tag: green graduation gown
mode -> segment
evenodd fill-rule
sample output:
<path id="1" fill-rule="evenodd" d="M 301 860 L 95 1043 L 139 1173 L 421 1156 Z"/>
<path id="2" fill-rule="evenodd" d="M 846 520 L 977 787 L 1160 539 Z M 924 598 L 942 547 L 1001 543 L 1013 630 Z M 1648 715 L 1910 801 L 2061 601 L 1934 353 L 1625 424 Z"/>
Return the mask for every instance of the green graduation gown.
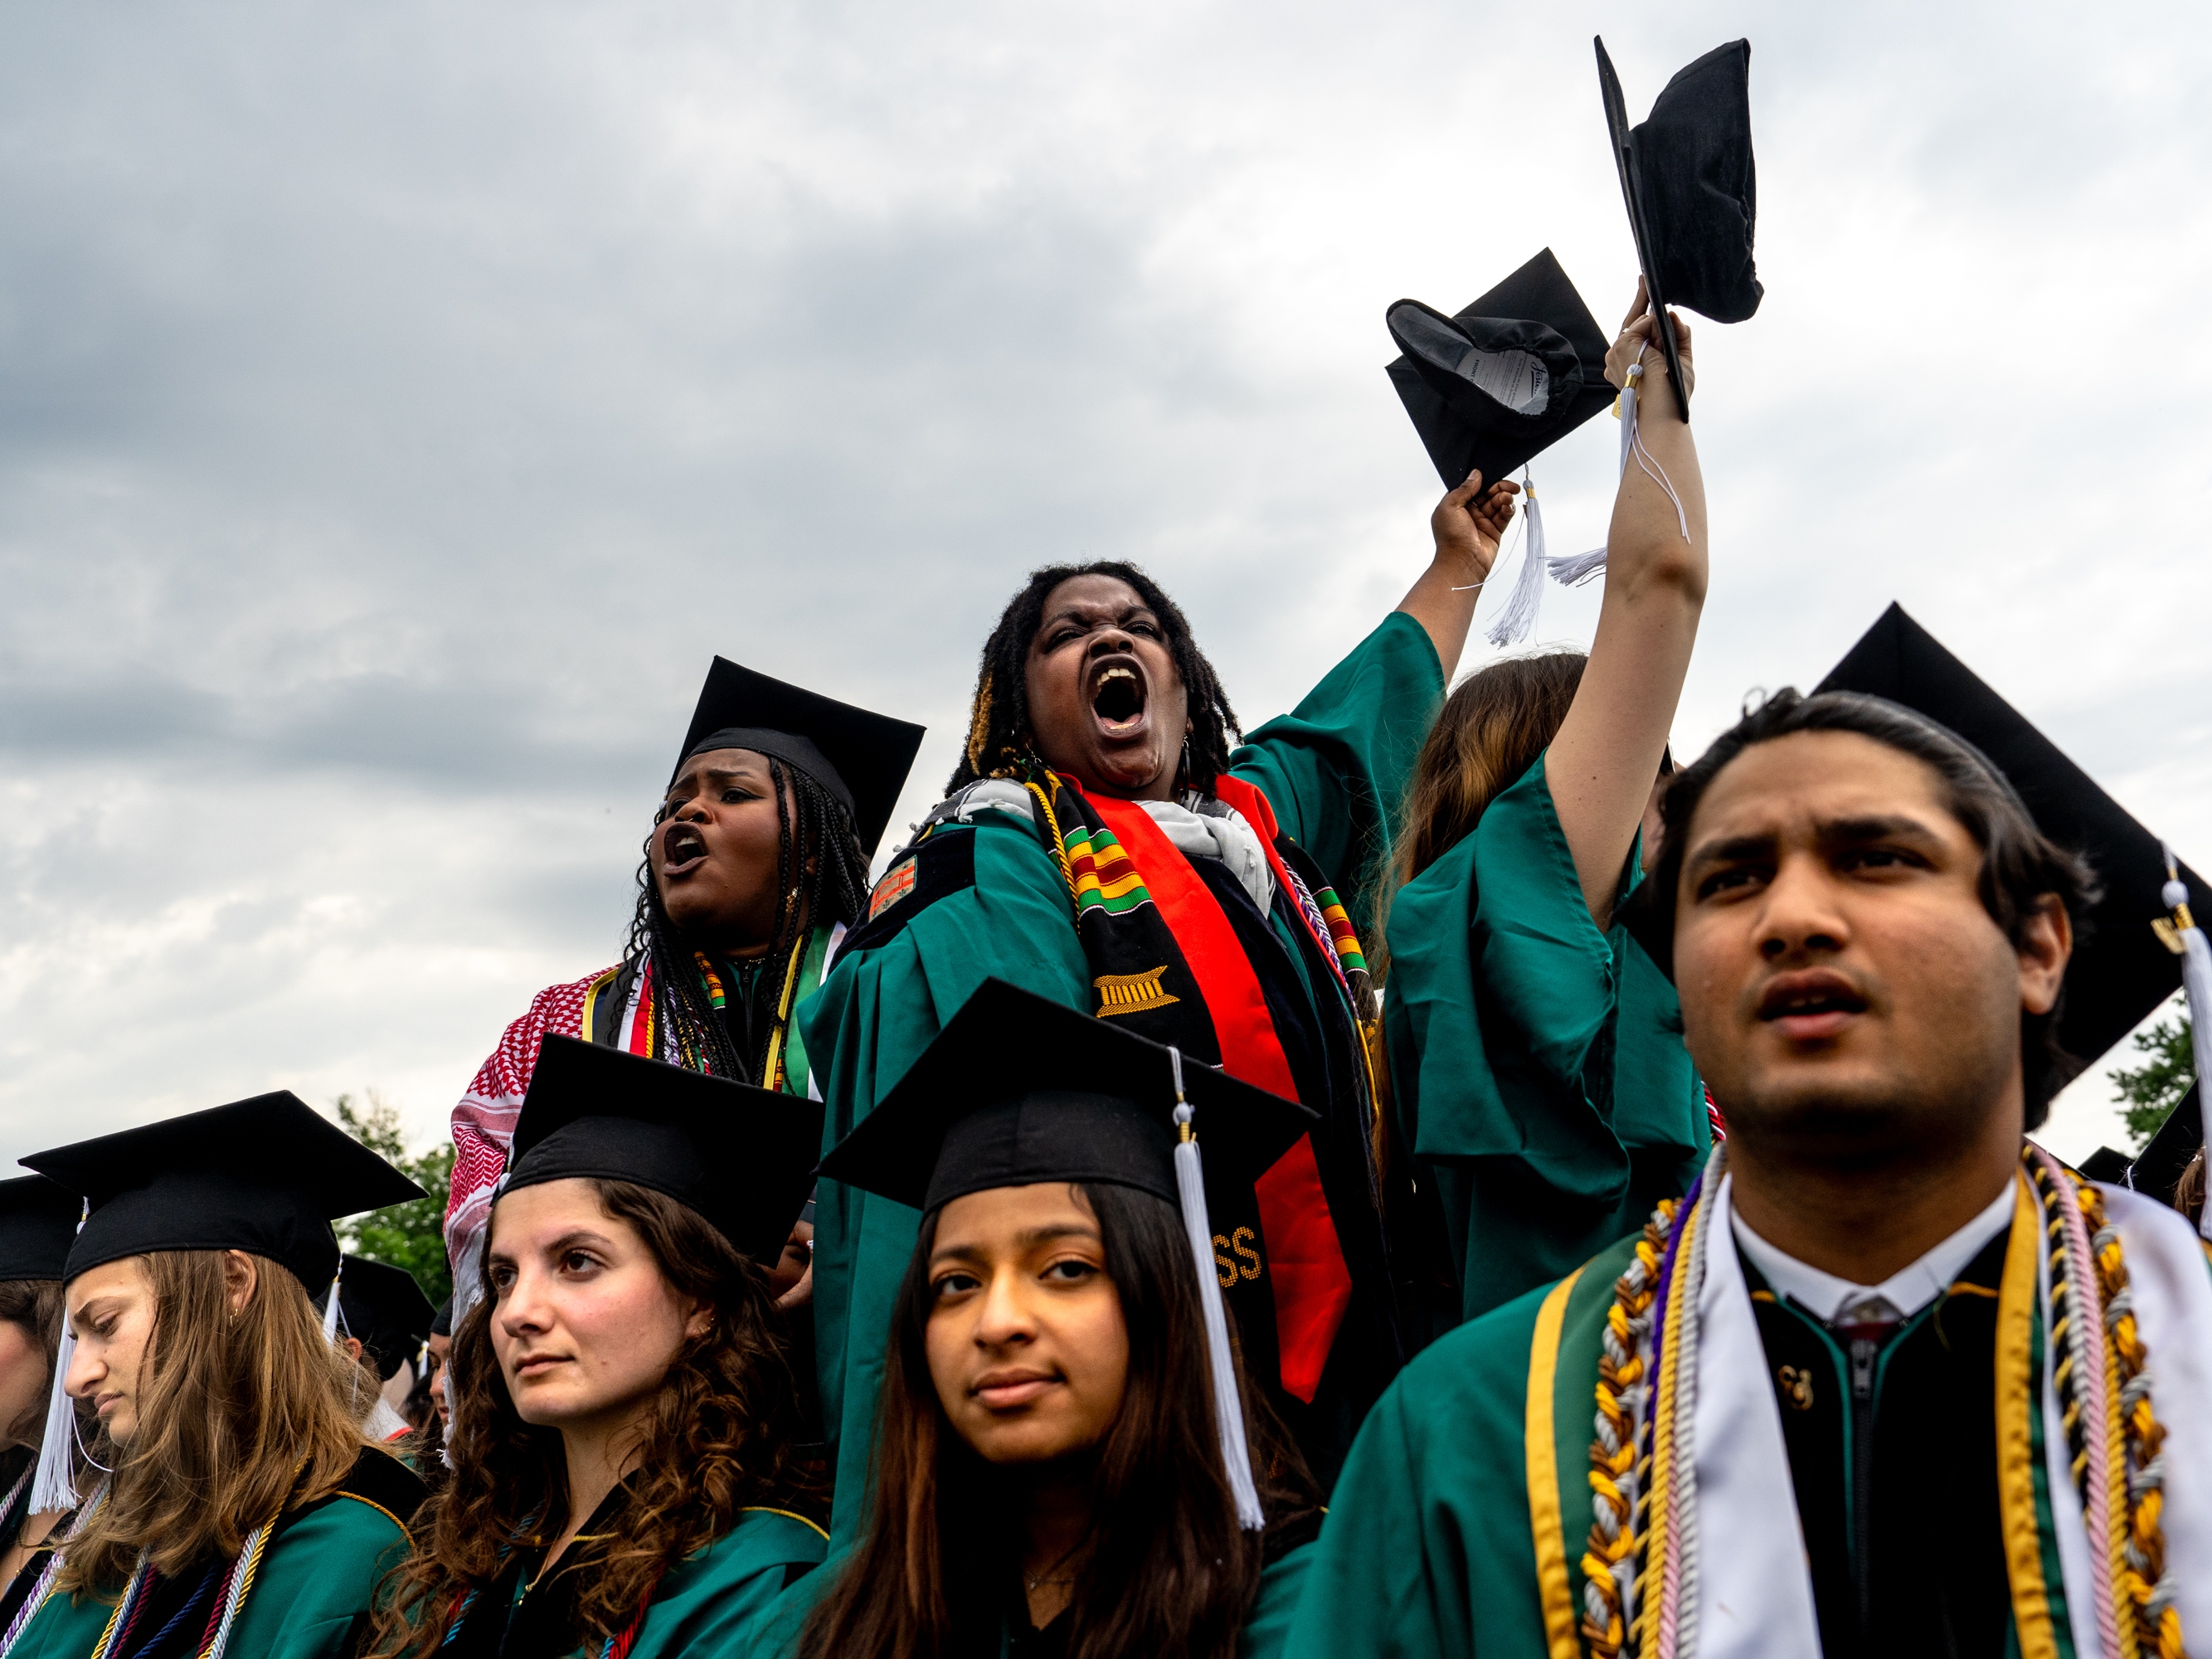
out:
<path id="1" fill-rule="evenodd" d="M 1711 1141 L 1701 1083 L 1681 1043 L 1679 1003 L 1672 986 L 1618 921 L 1602 933 L 1591 919 L 1540 760 L 1490 804 L 1473 831 L 1394 896 L 1388 922 L 1390 967 L 1383 1012 L 1400 1132 L 1439 1206 L 1459 1292 L 1458 1319 L 1470 1319 L 1566 1273 L 1606 1244 L 1639 1230 L 1657 1199 L 1685 1191 Z M 1641 880 L 1640 860 L 1632 850 L 1624 895 Z"/>
<path id="2" fill-rule="evenodd" d="M 749 1507 L 727 1532 L 666 1573 L 656 1588 L 628 1651 L 632 1659 L 672 1659 L 694 1654 L 700 1659 L 741 1659 L 750 1651 L 763 1616 L 785 1590 L 820 1563 L 827 1542 L 816 1524 L 789 1511 Z M 545 1592 L 533 1589 L 520 1562 L 505 1574 L 484 1599 L 505 1608 L 503 1620 L 471 1611 L 445 1650 L 457 1659 L 558 1659 L 586 1654 L 557 1604 L 533 1605 Z M 573 1555 L 605 1527 L 619 1532 L 623 1492 L 618 1488 L 570 1548 Z"/>
<path id="3" fill-rule="evenodd" d="M 2067 1448 L 2045 1437 L 2059 1419 L 2046 1349 L 2051 1317 L 2037 1277 L 2044 1217 L 2032 1199 L 2019 1200 L 2013 1220 L 1925 1307 L 1856 1355 L 1857 1327 L 1825 1328 L 1775 1295 L 1753 1268 L 1736 1266 L 1725 1295 L 1742 1298 L 1757 1333 L 1747 1373 L 1699 1374 L 1698 1480 L 1710 1484 L 1705 1432 L 1738 1512 L 1704 1522 L 1705 1596 L 1743 1593 L 1736 1625 L 1709 1605 L 1706 1650 L 1779 1655 L 1841 1652 L 2086 1655 L 2083 1583 L 2063 1559 L 2082 1515 L 2066 1486 Z M 1287 1650 L 1290 1659 L 1567 1659 L 1583 1652 L 1584 1562 L 1595 1505 L 1590 1474 L 1596 1382 L 1607 1318 L 1638 1240 L 1617 1243 L 1557 1285 L 1536 1290 L 1449 1333 L 1410 1364 L 1368 1419 L 1340 1478 Z M 2212 1568 L 2212 1502 L 2200 1480 L 2171 1473 L 2195 1464 L 2212 1376 L 2212 1276 L 2187 1224 L 2138 1194 L 2103 1189 L 2124 1245 L 2160 1419 L 2169 1424 L 2164 1563 L 2188 1601 Z M 1750 1449 L 1765 1435 L 1775 1449 L 1764 1466 Z"/>
<path id="4" fill-rule="evenodd" d="M 825 1151 L 868 1114 L 983 980 L 995 976 L 1087 1012 L 1097 1001 L 1065 880 L 1030 819 L 1012 812 L 987 810 L 936 823 L 909 870 L 896 857 L 885 883 L 905 882 L 892 902 L 880 886 L 870 920 L 848 938 L 818 994 L 797 1016 L 826 1108 Z M 1440 665 L 1425 629 L 1408 615 L 1392 613 L 1289 714 L 1262 726 L 1232 757 L 1231 773 L 1263 791 L 1281 828 L 1331 879 L 1358 927 L 1373 875 L 1386 854 L 1391 818 L 1443 690 Z M 836 1476 L 832 1541 L 840 1549 L 854 1535 L 865 1500 L 870 1434 L 893 1302 L 917 1237 L 916 1211 L 824 1181 L 818 1190 L 813 1300 L 822 1407 Z M 1311 980 L 1279 915 L 1272 920 L 1311 1003 Z"/>
<path id="5" fill-rule="evenodd" d="M 422 1498 L 422 1484 L 393 1457 L 367 1447 L 343 1489 L 284 1516 L 265 1549 L 234 1624 L 224 1659 L 334 1659 L 354 1651 L 368 1620 L 379 1581 L 404 1559 L 410 1546 L 405 1522 Z M 98 1645 L 116 1604 L 112 1599 L 51 1594 L 24 1631 L 9 1659 L 88 1659 Z M 195 1620 L 159 1653 L 196 1651 L 204 1620 Z M 141 1632 L 134 1641 L 133 1653 L 149 1632 Z"/>
<path id="6" fill-rule="evenodd" d="M 1288 1644 L 1292 1621 L 1303 1597 L 1307 1574 L 1316 1554 L 1316 1545 L 1308 1541 L 1286 1551 L 1264 1566 L 1252 1608 L 1236 1646 L 1237 1659 L 1279 1659 Z M 1042 1632 L 1010 1632 L 1001 1646 L 1001 1659 L 1062 1659 L 1066 1638 L 1059 1620 Z"/>

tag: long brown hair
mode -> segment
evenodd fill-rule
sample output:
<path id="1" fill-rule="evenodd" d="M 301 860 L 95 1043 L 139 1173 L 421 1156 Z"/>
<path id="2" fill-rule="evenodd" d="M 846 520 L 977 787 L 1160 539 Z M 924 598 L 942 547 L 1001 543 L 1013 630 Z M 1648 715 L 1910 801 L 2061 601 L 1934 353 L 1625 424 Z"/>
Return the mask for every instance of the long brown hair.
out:
<path id="1" fill-rule="evenodd" d="M 46 1364 L 45 1379 L 37 1398 L 17 1423 L 0 1426 L 0 1438 L 36 1448 L 43 1439 L 46 1394 L 51 1389 L 52 1367 L 58 1350 L 63 1313 L 63 1285 L 57 1280 L 20 1279 L 0 1281 L 0 1319 L 21 1328 L 33 1346 L 43 1353 Z"/>
<path id="2" fill-rule="evenodd" d="M 743 1508 L 772 1504 L 784 1491 L 794 1392 L 788 1363 L 773 1330 L 770 1303 L 762 1273 L 695 1211 L 660 1194 L 625 1182 L 591 1181 L 605 1212 L 633 1226 L 672 1290 L 712 1311 L 707 1330 L 683 1343 L 641 1429 L 640 1457 L 619 1538 L 568 1586 L 576 1620 L 589 1644 L 596 1646 L 629 1623 L 665 1571 L 731 1529 Z M 498 1305 L 486 1267 L 481 1294 L 454 1334 L 447 1367 L 454 1393 L 452 1482 L 419 1512 L 415 1534 L 428 1541 L 393 1574 L 373 1651 L 385 1656 L 436 1654 L 464 1596 L 491 1586 L 516 1548 L 540 1549 L 559 1536 L 569 1520 L 563 1446 L 558 1429 L 530 1425 L 517 1415 L 492 1346 L 489 1324 Z"/>
<path id="3" fill-rule="evenodd" d="M 1553 651 L 1497 660 L 1463 679 L 1446 701 L 1424 742 L 1402 806 L 1389 883 L 1366 958 L 1376 980 L 1386 978 L 1389 958 L 1384 927 L 1390 896 L 1435 863 L 1472 831 L 1492 799 L 1523 775 L 1554 739 L 1570 709 L 1588 659 L 1579 652 Z"/>
<path id="4" fill-rule="evenodd" d="M 289 1268 L 255 1254 L 256 1280 L 242 1307 L 232 1310 L 225 1251 L 161 1251 L 136 1258 L 152 1292 L 155 1316 L 140 1367 L 137 1425 L 126 1447 L 105 1438 L 94 1455 L 114 1469 L 111 1494 L 70 1548 L 58 1586 L 71 1592 L 115 1589 L 127 1578 L 143 1549 L 165 1577 L 210 1559 L 236 1554 L 252 1532 L 283 1509 L 318 1500 L 338 1487 L 366 1446 L 349 1397 L 358 1366 L 326 1341 L 306 1288 Z"/>
<path id="5" fill-rule="evenodd" d="M 1077 1183 L 1098 1219 L 1108 1271 L 1120 1297 L 1129 1343 L 1127 1392 L 1096 1459 L 1091 1550 L 1076 1571 L 1068 1659 L 1227 1659 L 1251 1607 L 1263 1561 L 1262 1535 L 1240 1530 L 1218 1446 L 1208 1356 L 1187 1237 L 1176 1208 L 1152 1194 L 1104 1183 Z M 800 1647 L 805 1659 L 921 1659 L 970 1650 L 994 1651 L 1018 1580 L 1022 1535 L 1019 1476 L 994 1468 L 972 1451 L 945 1419 L 928 1369 L 924 1337 L 931 1302 L 927 1267 L 937 1224 L 927 1218 L 896 1302 L 874 1438 L 871 1509 L 865 1538 L 807 1624 Z M 1304 1464 L 1239 1367 L 1254 1466 L 1270 1516 L 1309 1510 L 1319 1499 Z"/>

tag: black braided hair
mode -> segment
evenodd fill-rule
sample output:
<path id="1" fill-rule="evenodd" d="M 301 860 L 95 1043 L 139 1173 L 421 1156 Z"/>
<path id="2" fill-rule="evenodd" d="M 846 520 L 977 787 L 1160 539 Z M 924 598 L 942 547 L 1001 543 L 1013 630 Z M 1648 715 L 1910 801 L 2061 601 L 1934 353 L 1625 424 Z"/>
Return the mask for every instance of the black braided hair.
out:
<path id="1" fill-rule="evenodd" d="M 697 957 L 701 948 L 668 918 L 652 873 L 653 839 L 649 834 L 637 874 L 638 895 L 625 949 L 625 959 L 649 963 L 663 1036 L 659 1057 L 691 1069 L 768 1086 L 763 1073 L 775 1028 L 775 1017 L 793 953 L 805 947 L 799 927 L 802 914 L 816 927 L 852 922 L 862 911 L 869 889 L 867 862 L 845 809 L 810 775 L 770 757 L 768 763 L 779 811 L 779 845 L 775 891 L 781 896 L 775 938 L 762 960 L 764 969 L 749 983 L 726 982 L 726 1014 L 718 1016 Z M 738 1042 L 748 1030 L 757 1033 L 749 1053 L 739 1053 Z M 750 1018 L 737 1000 L 749 994 L 755 1004 Z"/>
<path id="2" fill-rule="evenodd" d="M 1048 597 L 1063 581 L 1086 575 L 1109 576 L 1129 586 L 1158 618 L 1173 661 L 1187 690 L 1190 723 L 1188 754 L 1181 787 L 1210 791 L 1217 776 L 1228 769 L 1231 750 L 1243 733 L 1213 667 L 1194 643 L 1187 618 L 1177 605 L 1139 567 L 1121 561 L 1099 561 L 1079 565 L 1054 565 L 1037 568 L 1009 602 L 983 647 L 967 747 L 945 789 L 948 795 L 983 777 L 1021 775 L 1036 766 L 1026 696 L 1026 661 Z"/>

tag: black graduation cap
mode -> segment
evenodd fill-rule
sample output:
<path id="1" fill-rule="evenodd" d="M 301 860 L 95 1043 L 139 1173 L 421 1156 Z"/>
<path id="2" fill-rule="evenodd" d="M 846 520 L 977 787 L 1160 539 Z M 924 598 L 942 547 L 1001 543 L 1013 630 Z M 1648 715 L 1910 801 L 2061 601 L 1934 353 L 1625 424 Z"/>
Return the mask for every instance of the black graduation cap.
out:
<path id="1" fill-rule="evenodd" d="M 453 1297 L 449 1294 L 436 1310 L 429 1328 L 428 1335 L 451 1338 L 453 1332 Z"/>
<path id="2" fill-rule="evenodd" d="M 517 1123 L 504 1191 L 568 1178 L 623 1180 L 657 1191 L 696 1211 L 742 1254 L 767 1267 L 775 1264 L 811 1189 L 821 1140 L 823 1104 L 647 1059 L 617 1048 L 550 1034 L 544 1037 Z"/>
<path id="3" fill-rule="evenodd" d="M 951 1019 L 892 1091 L 822 1162 L 822 1176 L 920 1209 L 932 1210 L 960 1195 L 995 1188 L 1052 1182 L 1098 1182 L 1126 1186 L 1177 1202 L 1173 1118 L 1176 1098 L 1170 1049 L 1099 1018 L 994 979 L 988 979 Z M 1249 1187 L 1320 1120 L 1316 1113 L 1185 1056 L 1181 1069 L 1209 1188 Z"/>
<path id="4" fill-rule="evenodd" d="M 1601 36 L 1595 43 L 1605 115 L 1649 301 L 1659 319 L 1662 348 L 1686 419 L 1688 398 L 1680 371 L 1678 344 L 1666 307 L 1684 306 L 1723 324 L 1743 321 L 1754 314 L 1764 295 L 1753 263 L 1756 180 L 1747 94 L 1750 45 L 1741 40 L 1714 49 L 1677 73 L 1661 93 L 1645 122 L 1630 128 L 1618 79 Z"/>
<path id="5" fill-rule="evenodd" d="M 341 1331 L 360 1340 L 382 1380 L 389 1382 L 402 1363 L 416 1352 L 432 1328 L 435 1313 L 414 1277 L 400 1267 L 365 1258 L 346 1255 L 339 1273 Z M 313 1298 L 319 1313 L 326 1308 L 328 1287 Z"/>
<path id="6" fill-rule="evenodd" d="M 64 1279 L 65 1261 L 82 1211 L 82 1199 L 40 1175 L 0 1181 L 0 1281 Z"/>
<path id="7" fill-rule="evenodd" d="M 1481 297 L 1449 319 L 1418 300 L 1399 300 L 1386 311 L 1386 324 L 1403 354 L 1385 369 L 1447 488 L 1457 488 L 1478 467 L 1487 487 L 1511 472 L 1611 404 L 1615 392 L 1603 375 L 1608 341 L 1548 247 Z"/>
<path id="8" fill-rule="evenodd" d="M 2150 923 L 2168 913 L 2160 894 L 2166 878 L 2162 844 L 2040 732 L 1894 603 L 1819 684 L 1814 692 L 1854 691 L 1887 698 L 1935 720 L 1980 750 L 2008 781 L 2045 836 L 2089 860 L 2105 892 L 2087 919 L 2076 917 L 2076 945 L 2067 976 L 2065 1006 L 2057 1036 L 2063 1048 L 2087 1065 L 2125 1036 L 2181 985 L 2181 963 L 2155 935 Z M 2212 900 L 2212 888 L 2185 866 L 2179 872 L 2200 905 Z"/>
<path id="9" fill-rule="evenodd" d="M 24 1157 L 21 1162 L 90 1202 L 90 1214 L 66 1255 L 66 1277 L 124 1257 L 155 1251 L 240 1249 L 270 1258 L 289 1268 L 313 1292 L 326 1289 L 340 1259 L 331 1220 L 423 1197 L 421 1188 L 286 1091 L 258 1096 Z"/>
<path id="10" fill-rule="evenodd" d="M 767 676 L 717 656 L 707 676 L 677 766 L 705 749 L 744 748 L 768 755 L 810 775 L 848 811 L 863 853 L 872 857 L 922 740 L 925 727 L 861 709 Z"/>
<path id="11" fill-rule="evenodd" d="M 2180 1178 L 2205 1141 L 2199 1084 L 2193 1084 L 2138 1155 L 2118 1175 L 2103 1175 L 2091 1171 L 2085 1162 L 2083 1172 L 2094 1177 L 2127 1185 L 2171 1206 Z"/>

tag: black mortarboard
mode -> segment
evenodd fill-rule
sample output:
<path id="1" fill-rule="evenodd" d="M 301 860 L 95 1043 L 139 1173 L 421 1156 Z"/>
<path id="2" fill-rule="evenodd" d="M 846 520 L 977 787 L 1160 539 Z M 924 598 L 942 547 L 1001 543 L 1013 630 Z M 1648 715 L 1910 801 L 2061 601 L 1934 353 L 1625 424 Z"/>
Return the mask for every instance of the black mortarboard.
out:
<path id="1" fill-rule="evenodd" d="M 778 680 L 717 656 L 710 667 L 677 764 L 707 749 L 742 748 L 769 755 L 810 775 L 848 811 L 863 853 L 872 857 L 924 736 L 925 727 L 870 712 Z"/>
<path id="2" fill-rule="evenodd" d="M 2127 1185 L 2171 1206 L 2181 1176 L 2205 1142 L 2200 1085 L 2193 1085 L 2124 1171 L 2118 1175 L 2100 1174 L 2083 1168 L 2093 1177 Z"/>
<path id="3" fill-rule="evenodd" d="M 1660 319 L 1661 345 L 1686 417 L 1688 398 L 1680 371 L 1678 345 L 1666 307 L 1684 306 L 1723 324 L 1743 321 L 1755 313 L 1763 295 L 1752 257 L 1755 222 L 1755 173 L 1747 100 L 1748 41 L 1738 40 L 1712 50 L 1676 74 L 1660 94 L 1645 121 L 1630 129 L 1619 82 L 1601 37 L 1595 48 L 1605 114 L 1649 302 Z"/>
<path id="4" fill-rule="evenodd" d="M 758 1088 L 635 1055 L 620 1048 L 549 1034 L 544 1040 L 516 1126 L 511 1162 L 501 1192 L 562 1179 L 608 1179 L 631 1182 L 663 1194 L 697 1212 L 740 1253 L 766 1267 L 775 1264 L 812 1186 L 824 1109 L 821 1103 Z"/>
<path id="5" fill-rule="evenodd" d="M 64 1278 L 64 1265 L 82 1210 L 82 1199 L 40 1175 L 0 1181 L 0 1281 L 59 1280 Z"/>
<path id="6" fill-rule="evenodd" d="M 435 1313 L 414 1277 L 401 1267 L 348 1255 L 339 1273 L 341 1331 L 359 1340 L 383 1380 L 390 1381 L 403 1361 L 413 1356 L 432 1328 Z M 319 1313 L 325 1308 L 328 1287 L 313 1298 Z"/>
<path id="7" fill-rule="evenodd" d="M 1416 300 L 1400 300 L 1386 311 L 1386 324 L 1402 353 L 1386 370 L 1445 485 L 1455 489 L 1478 467 L 1486 486 L 1503 478 L 1611 404 L 1615 392 L 1603 374 L 1608 341 L 1548 247 L 1489 291 L 1449 319 Z"/>
<path id="8" fill-rule="evenodd" d="M 2103 888 L 2103 896 L 2087 918 L 2076 917 L 2076 946 L 2068 973 L 2058 1040 L 2066 1051 L 2087 1065 L 2119 1042 L 2181 985 L 2181 963 L 2155 934 L 2150 923 L 2166 915 L 2162 844 L 2032 725 L 1894 603 L 1814 690 L 1866 693 L 1901 704 L 1947 728 L 1977 749 L 2004 775 L 2046 837 L 2088 860 Z M 2212 889 L 2185 866 L 2179 872 L 2200 902 L 2212 899 Z"/>
<path id="9" fill-rule="evenodd" d="M 991 978 L 963 1006 L 895 1087 L 822 1162 L 822 1176 L 927 1211 L 973 1191 L 1049 1182 L 1101 1182 L 1133 1188 L 1177 1202 L 1173 1115 L 1177 1099 L 1170 1049 L 1092 1016 Z M 1186 1057 L 1181 1068 L 1210 1188 L 1249 1187 L 1320 1120 L 1309 1109 Z"/>
<path id="10" fill-rule="evenodd" d="M 453 1297 L 449 1294 L 439 1305 L 433 1318 L 428 1333 L 432 1336 L 451 1337 L 453 1331 Z"/>
<path id="11" fill-rule="evenodd" d="M 313 1292 L 327 1287 L 340 1259 L 331 1220 L 423 1197 L 422 1188 L 287 1091 L 264 1095 L 27 1156 L 20 1161 L 90 1202 L 90 1213 L 68 1254 L 65 1270 L 69 1279 L 110 1261 L 155 1251 L 239 1249 L 268 1257 L 288 1267 Z"/>

